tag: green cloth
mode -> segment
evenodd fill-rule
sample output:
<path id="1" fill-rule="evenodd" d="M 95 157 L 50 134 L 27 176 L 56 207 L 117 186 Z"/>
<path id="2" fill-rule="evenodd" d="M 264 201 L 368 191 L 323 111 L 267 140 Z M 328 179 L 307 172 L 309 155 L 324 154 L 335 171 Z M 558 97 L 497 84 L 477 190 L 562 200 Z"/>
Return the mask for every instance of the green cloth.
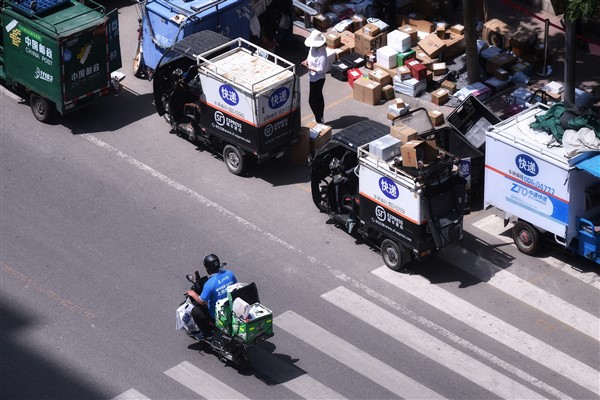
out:
<path id="1" fill-rule="evenodd" d="M 580 128 L 587 127 L 593 130 L 598 138 L 600 138 L 600 121 L 596 115 L 591 111 L 582 113 L 575 105 L 570 107 L 561 102 L 553 105 L 548 109 L 546 113 L 536 115 L 536 121 L 530 124 L 531 128 L 542 130 L 553 135 L 556 140 L 561 143 L 565 129 L 579 130 Z"/>

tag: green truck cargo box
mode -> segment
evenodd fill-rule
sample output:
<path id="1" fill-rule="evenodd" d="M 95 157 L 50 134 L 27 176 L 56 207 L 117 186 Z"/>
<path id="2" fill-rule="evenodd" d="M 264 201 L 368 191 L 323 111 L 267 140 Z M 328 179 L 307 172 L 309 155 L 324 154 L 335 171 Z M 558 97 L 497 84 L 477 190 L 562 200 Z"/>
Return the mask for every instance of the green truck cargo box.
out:
<path id="1" fill-rule="evenodd" d="M 80 2 L 76 0 L 41 0 L 33 9 L 30 2 L 5 1 L 1 9 L 2 47 L 0 54 L 0 76 L 7 84 L 29 95 L 34 115 L 43 122 L 48 119 L 54 108 L 61 114 L 76 110 L 96 97 L 109 94 L 111 86 L 111 73 L 122 66 L 119 43 L 118 15 L 116 11 L 107 14 L 102 6 L 92 1 Z M 50 108 L 43 110 L 44 100 Z"/>

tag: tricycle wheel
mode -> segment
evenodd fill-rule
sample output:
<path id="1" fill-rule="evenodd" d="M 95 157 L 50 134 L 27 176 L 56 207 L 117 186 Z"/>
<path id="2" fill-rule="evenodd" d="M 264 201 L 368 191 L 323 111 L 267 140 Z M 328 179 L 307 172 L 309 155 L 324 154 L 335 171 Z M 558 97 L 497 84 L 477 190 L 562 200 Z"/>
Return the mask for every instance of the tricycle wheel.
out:
<path id="1" fill-rule="evenodd" d="M 145 75 L 145 65 L 143 57 L 142 47 L 142 43 L 143 42 L 139 41 L 137 47 L 134 57 L 133 62 L 133 73 L 135 77 L 139 78 L 143 78 Z"/>
<path id="2" fill-rule="evenodd" d="M 227 167 L 229 171 L 235 175 L 240 175 L 244 172 L 246 161 L 245 163 L 245 158 L 241 151 L 236 146 L 230 145 L 225 145 L 223 152 L 223 157 Z"/>
<path id="3" fill-rule="evenodd" d="M 54 112 L 53 105 L 45 99 L 36 93 L 32 93 L 30 96 L 30 105 L 33 113 L 36 119 L 41 122 L 47 123 L 52 119 Z"/>
<path id="4" fill-rule="evenodd" d="M 523 221 L 518 221 L 513 228 L 513 240 L 519 251 L 527 255 L 533 255 L 539 250 L 540 244 L 540 234 L 538 230 L 528 223 Z"/>
<path id="5" fill-rule="evenodd" d="M 381 245 L 381 254 L 384 262 L 387 267 L 394 271 L 398 271 L 408 262 L 406 254 L 400 245 L 394 241 L 390 239 L 384 239 Z"/>

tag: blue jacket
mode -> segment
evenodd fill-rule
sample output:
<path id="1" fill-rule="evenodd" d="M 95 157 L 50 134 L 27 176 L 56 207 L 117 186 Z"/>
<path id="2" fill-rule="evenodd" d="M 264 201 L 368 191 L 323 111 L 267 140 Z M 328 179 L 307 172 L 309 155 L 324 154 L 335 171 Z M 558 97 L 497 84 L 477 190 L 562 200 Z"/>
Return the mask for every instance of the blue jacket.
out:
<path id="1" fill-rule="evenodd" d="M 226 288 L 230 285 L 238 282 L 232 271 L 226 270 L 220 270 L 210 276 L 204 286 L 200 296 L 201 300 L 207 303 L 209 312 L 212 317 L 215 318 L 215 306 L 217 301 L 227 297 L 227 292 Z"/>

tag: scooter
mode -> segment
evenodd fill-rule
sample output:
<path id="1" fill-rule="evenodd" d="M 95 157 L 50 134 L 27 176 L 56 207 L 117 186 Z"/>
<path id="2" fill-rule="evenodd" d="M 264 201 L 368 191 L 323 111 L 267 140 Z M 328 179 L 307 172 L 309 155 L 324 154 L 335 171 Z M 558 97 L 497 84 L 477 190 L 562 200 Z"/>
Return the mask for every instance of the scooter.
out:
<path id="1" fill-rule="evenodd" d="M 217 318 L 220 322 L 210 321 L 214 331 L 213 340 L 206 340 L 200 331 L 192 332 L 184 325 L 184 329 L 187 335 L 203 344 L 208 345 L 210 350 L 225 364 L 229 362 L 239 369 L 247 367 L 249 363 L 249 349 L 258 343 L 273 336 L 272 327 L 272 313 L 268 313 L 252 320 L 252 328 L 248 330 L 259 333 L 255 336 L 250 336 L 245 329 L 246 322 L 235 314 L 232 307 L 228 303 L 234 303 L 237 298 L 244 300 L 247 304 L 259 304 L 258 293 L 255 283 L 251 283 L 244 286 L 231 290 L 227 300 L 223 301 L 219 306 Z M 187 280 L 192 283 L 191 289 L 200 294 L 208 278 L 207 276 L 201 276 L 196 270 L 195 277 L 190 274 L 186 275 Z M 196 306 L 198 305 L 188 294 L 180 306 L 189 301 Z"/>

